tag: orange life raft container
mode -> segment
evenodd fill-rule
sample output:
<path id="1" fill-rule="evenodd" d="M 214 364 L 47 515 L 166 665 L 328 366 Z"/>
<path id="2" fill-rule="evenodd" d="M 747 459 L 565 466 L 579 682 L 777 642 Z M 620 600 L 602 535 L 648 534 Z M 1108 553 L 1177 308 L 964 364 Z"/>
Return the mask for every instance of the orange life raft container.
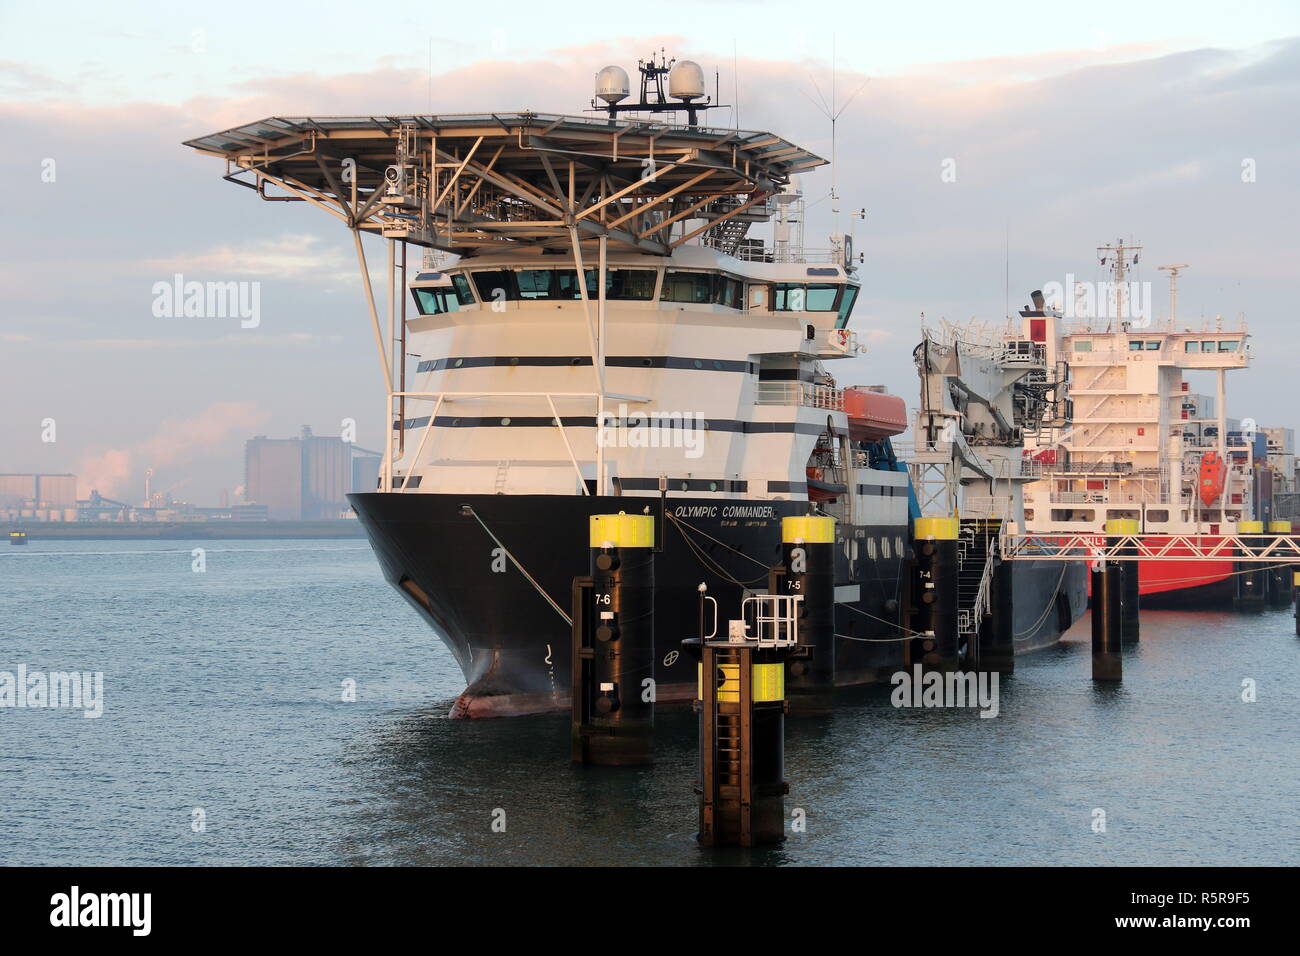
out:
<path id="1" fill-rule="evenodd" d="M 844 408 L 847 415 L 849 436 L 851 440 L 872 442 L 900 434 L 907 429 L 907 413 L 905 401 L 900 397 L 862 387 L 848 387 L 844 389 Z"/>
<path id="2" fill-rule="evenodd" d="M 1224 489 L 1227 469 L 1223 460 L 1216 451 L 1209 451 L 1203 455 L 1200 463 L 1198 485 L 1199 496 L 1203 504 L 1208 507 L 1221 495 Z"/>

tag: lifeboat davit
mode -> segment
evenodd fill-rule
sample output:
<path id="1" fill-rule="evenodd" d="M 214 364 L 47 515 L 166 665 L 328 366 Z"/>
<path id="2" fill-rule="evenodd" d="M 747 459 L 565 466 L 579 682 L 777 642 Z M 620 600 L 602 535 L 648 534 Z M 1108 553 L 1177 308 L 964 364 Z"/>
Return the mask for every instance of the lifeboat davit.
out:
<path id="1" fill-rule="evenodd" d="M 848 387 L 844 389 L 844 408 L 847 415 L 850 440 L 872 442 L 903 433 L 907 428 L 907 413 L 905 401 L 900 397 L 863 387 Z"/>
<path id="2" fill-rule="evenodd" d="M 1224 489 L 1227 470 L 1226 465 L 1216 451 L 1209 451 L 1203 455 L 1200 463 L 1198 484 L 1199 496 L 1204 505 L 1208 507 L 1221 495 Z"/>

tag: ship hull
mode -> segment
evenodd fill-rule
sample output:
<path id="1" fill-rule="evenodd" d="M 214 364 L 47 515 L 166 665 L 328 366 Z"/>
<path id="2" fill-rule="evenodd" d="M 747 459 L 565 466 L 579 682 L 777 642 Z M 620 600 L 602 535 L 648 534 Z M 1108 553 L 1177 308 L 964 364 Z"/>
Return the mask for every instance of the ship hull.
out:
<path id="1" fill-rule="evenodd" d="M 1088 607 L 1088 566 L 1082 562 L 1071 562 L 1018 560 L 1013 563 L 1013 636 L 1017 656 L 1055 644 Z"/>
<path id="2" fill-rule="evenodd" d="M 540 590 L 569 614 L 573 577 L 589 574 L 588 518 L 591 514 L 658 511 L 658 499 L 639 497 L 369 493 L 349 495 L 387 579 L 431 626 L 461 667 L 467 686 L 452 708 L 452 717 L 512 716 L 565 709 L 569 706 L 571 630 Z M 669 498 L 661 553 L 656 559 L 656 699 L 661 702 L 690 700 L 695 692 L 695 667 L 680 651 L 680 640 L 699 634 L 699 583 L 719 602 L 721 632 L 738 612 L 743 585 L 765 590 L 768 569 L 781 563 L 781 517 L 808 513 L 807 502 Z M 907 640 L 899 640 L 912 553 L 906 524 L 837 528 L 836 686 L 856 686 L 881 682 L 908 663 Z M 1019 561 L 1015 571 L 1017 654 L 1053 644 L 1086 606 L 1082 565 Z"/>
<path id="3" fill-rule="evenodd" d="M 1174 559 L 1138 560 L 1140 604 L 1146 609 L 1209 610 L 1231 609 L 1233 603 L 1233 578 L 1235 567 L 1233 560 L 1210 560 L 1193 558 L 1188 548 L 1173 547 L 1169 550 Z M 1148 536 L 1142 540 L 1148 548 L 1168 548 L 1168 537 Z M 1202 548 L 1219 544 L 1220 538 L 1203 537 Z M 1187 561 L 1175 560 L 1179 556 L 1187 556 Z"/>

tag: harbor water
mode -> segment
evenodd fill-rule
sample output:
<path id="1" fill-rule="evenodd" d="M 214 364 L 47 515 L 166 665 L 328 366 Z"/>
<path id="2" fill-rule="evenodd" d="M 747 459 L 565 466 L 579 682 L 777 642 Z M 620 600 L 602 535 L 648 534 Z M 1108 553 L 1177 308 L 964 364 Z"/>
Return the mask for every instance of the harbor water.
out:
<path id="1" fill-rule="evenodd" d="M 682 708 L 658 713 L 656 765 L 645 770 L 571 766 L 567 715 L 459 722 L 446 717 L 463 681 L 448 651 L 389 587 L 364 541 L 33 541 L 0 555 L 0 672 L 103 672 L 103 715 L 93 720 L 72 709 L 0 707 L 0 864 L 674 865 L 963 864 L 1172 865 L 1296 864 L 1300 840 L 1292 820 L 1300 795 L 1300 646 L 1290 608 L 1253 614 L 1153 612 L 1143 614 L 1141 644 L 1125 649 L 1123 684 L 1093 684 L 1086 615 L 1058 646 L 1017 660 L 1015 675 L 1000 681 L 998 717 L 981 719 L 978 709 L 897 709 L 887 686 L 846 694 L 832 717 L 787 722 L 787 808 L 807 824 L 776 849 L 705 850 L 695 843 L 695 719 Z"/>

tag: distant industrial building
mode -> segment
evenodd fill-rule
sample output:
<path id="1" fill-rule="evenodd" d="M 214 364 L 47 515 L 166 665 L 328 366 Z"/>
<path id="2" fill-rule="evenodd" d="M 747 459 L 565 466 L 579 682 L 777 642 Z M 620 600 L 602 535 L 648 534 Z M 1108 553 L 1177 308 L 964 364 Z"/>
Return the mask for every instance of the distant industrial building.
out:
<path id="1" fill-rule="evenodd" d="M 76 475 L 67 474 L 11 474 L 0 474 L 0 516 L 7 520 L 29 519 L 43 521 L 76 520 Z"/>
<path id="2" fill-rule="evenodd" d="M 246 442 L 245 453 L 245 500 L 266 506 L 270 520 L 300 520 L 302 516 L 303 453 L 302 444 L 298 439 L 274 439 L 258 436 Z"/>
<path id="3" fill-rule="evenodd" d="M 378 489 L 379 473 L 382 461 L 382 455 L 357 449 L 352 462 L 352 491 L 357 492 L 373 492 Z"/>
<path id="4" fill-rule="evenodd" d="M 351 516 L 346 494 L 354 490 L 374 490 L 378 472 L 379 454 L 358 448 L 340 438 L 316 436 L 304 425 L 300 438 L 276 439 L 259 436 L 247 441 L 245 451 L 245 501 L 264 507 L 270 520 L 325 520 Z"/>

